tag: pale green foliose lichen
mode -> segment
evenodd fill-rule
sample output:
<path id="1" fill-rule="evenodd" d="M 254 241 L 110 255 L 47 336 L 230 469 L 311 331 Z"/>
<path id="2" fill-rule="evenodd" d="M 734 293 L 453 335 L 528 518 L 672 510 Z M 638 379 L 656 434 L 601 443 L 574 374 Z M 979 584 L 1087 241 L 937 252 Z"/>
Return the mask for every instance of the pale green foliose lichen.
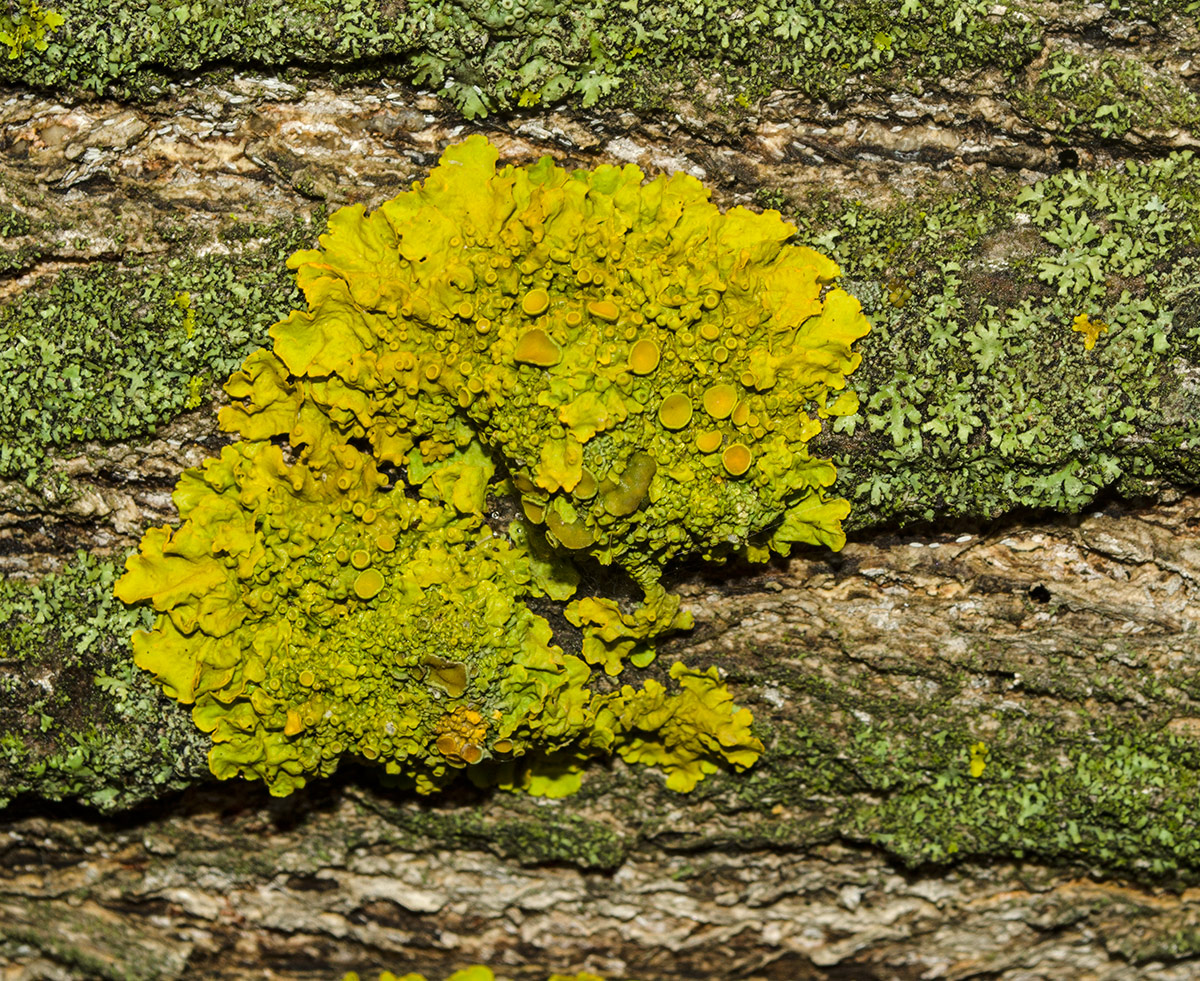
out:
<path id="1" fill-rule="evenodd" d="M 817 96 L 835 96 L 861 76 L 876 76 L 902 65 L 911 76 L 1000 63 L 1013 71 L 1036 56 L 1042 46 L 1036 20 L 1025 17 L 991 17 L 987 0 L 928 0 L 886 8 L 819 0 L 803 7 L 787 0 L 763 0 L 752 8 L 722 2 L 701 5 L 675 0 L 430 0 L 399 5 L 382 0 L 262 0 L 251 6 L 183 0 L 130 0 L 117 6 L 102 0 L 60 0 L 54 7 L 66 18 L 46 50 L 10 74 L 0 62 L 0 80 L 151 99 L 170 85 L 175 71 L 225 71 L 248 65 L 311 71 L 311 65 L 332 66 L 354 80 L 391 77 L 435 90 L 470 118 L 499 110 L 573 100 L 587 107 L 602 101 L 643 102 L 660 99 L 669 83 L 688 83 L 701 74 L 724 76 L 730 101 L 767 90 L 771 81 L 800 87 Z"/>
<path id="2" fill-rule="evenodd" d="M 806 202 L 794 215 L 804 235 L 839 262 L 873 322 L 855 385 L 865 393 L 859 412 L 838 419 L 815 441 L 838 465 L 840 487 L 854 505 L 851 526 L 966 517 L 994 517 L 1021 507 L 1079 511 L 1107 489 L 1131 498 L 1155 493 L 1164 483 L 1192 484 L 1200 473 L 1194 448 L 1200 444 L 1200 406 L 1189 366 L 1198 358 L 1200 199 L 1195 192 L 1200 163 L 1190 150 L 1105 170 L 1069 170 L 1029 185 L 1003 178 L 951 195 L 936 190 L 883 211 L 847 201 L 822 214 Z M 994 272 L 997 248 L 1006 256 L 1002 275 Z"/>

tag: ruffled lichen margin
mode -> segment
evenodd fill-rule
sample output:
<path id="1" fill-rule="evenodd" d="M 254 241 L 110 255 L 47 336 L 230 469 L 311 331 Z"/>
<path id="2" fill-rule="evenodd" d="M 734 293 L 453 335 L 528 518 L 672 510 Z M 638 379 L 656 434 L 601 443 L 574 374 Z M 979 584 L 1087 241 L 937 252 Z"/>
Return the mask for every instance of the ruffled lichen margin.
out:
<path id="1" fill-rule="evenodd" d="M 654 679 L 602 693 L 591 686 L 594 668 L 611 677 L 654 661 L 653 638 L 691 624 L 659 581 L 667 562 L 680 557 L 764 559 L 799 542 L 841 547 L 848 503 L 827 493 L 835 470 L 804 448 L 826 418 L 855 412 L 858 398 L 839 391 L 860 360 L 850 347 L 870 329 L 857 301 L 836 286 L 837 266 L 811 249 L 785 244 L 795 230 L 773 212 L 718 211 L 697 179 L 682 174 L 650 181 L 633 165 L 567 173 L 546 156 L 534 166 L 496 168 L 498 153 L 483 137 L 449 147 L 426 181 L 367 215 L 357 206 L 334 213 L 319 248 L 290 259 L 309 306 L 273 327 L 274 349 L 255 352 L 225 386 L 235 401 L 220 422 L 243 439 L 180 479 L 173 496 L 183 524 L 148 530 L 115 591 L 124 602 L 149 601 L 160 614 L 152 630 L 134 634 L 134 656 L 213 738 L 210 768 L 220 778 L 244 774 L 284 796 L 354 752 L 428 793 L 468 766 L 474 778 L 555 796 L 577 788 L 578 760 L 604 750 L 664 769 L 670 789 L 689 790 L 721 762 L 744 770 L 762 749 L 716 672 L 672 664 L 669 688 Z M 602 595 L 575 596 L 583 559 L 620 568 L 645 594 L 636 608 Z M 561 614 L 582 633 L 578 655 L 563 651 L 529 600 L 568 601 Z M 506 524 L 484 516 L 514 497 L 524 512 Z"/>

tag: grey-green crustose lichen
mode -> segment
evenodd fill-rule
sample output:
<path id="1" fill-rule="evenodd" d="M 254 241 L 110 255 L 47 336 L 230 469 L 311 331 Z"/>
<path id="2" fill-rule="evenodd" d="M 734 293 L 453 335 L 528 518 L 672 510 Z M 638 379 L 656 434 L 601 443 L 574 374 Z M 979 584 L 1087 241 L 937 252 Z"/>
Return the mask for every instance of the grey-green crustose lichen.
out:
<path id="1" fill-rule="evenodd" d="M 436 89 L 470 118 L 492 111 L 573 98 L 588 107 L 601 99 L 655 99 L 666 81 L 692 79 L 700 72 L 724 75 L 731 97 L 761 91 L 771 84 L 795 84 L 820 97 L 839 95 L 847 80 L 858 74 L 876 76 L 901 66 L 911 76 L 999 64 L 1011 72 L 1031 59 L 1041 47 L 1033 17 L 993 17 L 985 0 L 931 0 L 847 5 L 821 0 L 805 4 L 774 0 L 753 4 L 576 0 L 423 0 L 402 6 L 379 0 L 265 0 L 243 5 L 213 0 L 137 0 L 114 7 L 99 0 L 65 0 L 57 6 L 66 20 L 46 51 L 16 74 L 0 67 L 0 77 L 39 85 L 145 97 L 163 89 L 177 72 L 229 64 L 324 65 L 361 79 L 387 74 Z"/>
<path id="2" fill-rule="evenodd" d="M 162 792 L 190 785 L 205 767 L 201 742 L 186 716 L 160 712 L 158 690 L 129 661 L 127 653 L 131 632 L 150 623 L 145 611 L 127 609 L 111 595 L 118 571 L 112 562 L 81 553 L 60 572 L 43 577 L 39 582 L 0 581 L 0 807 L 25 794 L 46 800 L 79 800 L 103 810 L 124 809 Z"/>

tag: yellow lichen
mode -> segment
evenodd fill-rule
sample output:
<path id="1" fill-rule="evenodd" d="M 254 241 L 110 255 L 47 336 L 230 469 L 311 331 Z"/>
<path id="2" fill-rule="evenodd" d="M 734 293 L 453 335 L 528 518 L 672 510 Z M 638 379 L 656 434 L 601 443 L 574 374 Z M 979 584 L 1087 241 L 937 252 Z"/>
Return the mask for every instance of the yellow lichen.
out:
<path id="1" fill-rule="evenodd" d="M 732 385 L 724 384 L 719 384 L 710 387 L 704 392 L 703 403 L 706 412 L 715 419 L 720 420 L 729 416 L 737 400 L 737 392 Z"/>
<path id="2" fill-rule="evenodd" d="M 689 791 L 706 775 L 715 772 L 714 749 L 738 770 L 754 764 L 763 746 L 750 732 L 751 712 L 732 705 L 732 697 L 722 684 L 715 666 L 706 672 L 694 671 L 677 662 L 670 668 L 670 677 L 680 683 L 680 691 L 672 693 L 651 679 L 641 691 L 623 689 L 621 728 L 635 735 L 619 744 L 618 751 L 626 761 L 659 766 L 668 774 L 667 787 L 679 791 Z"/>
<path id="3" fill-rule="evenodd" d="M 446 978 L 446 981 L 496 981 L 496 976 L 492 970 L 481 965 L 475 965 L 455 972 Z M 547 981 L 604 981 L 598 976 L 585 971 L 570 975 L 556 974 L 550 975 Z M 378 976 L 378 981 L 426 981 L 425 976 L 415 973 L 398 975 L 385 970 Z M 353 971 L 345 975 L 342 981 L 360 981 L 359 975 Z"/>
<path id="4" fill-rule="evenodd" d="M 638 341 L 633 347 L 630 353 L 629 360 L 630 370 L 639 375 L 645 375 L 651 373 L 658 365 L 660 358 L 660 353 L 657 345 L 652 341 L 643 339 Z"/>
<path id="5" fill-rule="evenodd" d="M 540 314 L 546 310 L 549 304 L 549 294 L 543 289 L 533 289 L 526 293 L 522 300 L 522 308 L 525 313 L 532 316 Z"/>
<path id="6" fill-rule="evenodd" d="M 667 396 L 660 405 L 659 412 L 659 420 L 664 427 L 671 430 L 681 429 L 689 423 L 693 413 L 692 405 L 688 395 L 680 393 L 674 393 Z"/>
<path id="7" fill-rule="evenodd" d="M 977 779 L 982 776 L 987 764 L 988 749 L 983 742 L 978 742 L 971 745 L 969 752 L 969 771 L 971 777 Z"/>
<path id="8" fill-rule="evenodd" d="M 1101 334 L 1108 332 L 1109 326 L 1103 321 L 1098 319 L 1094 320 L 1086 313 L 1081 313 L 1074 318 L 1072 324 L 1072 330 L 1083 335 L 1085 350 L 1092 350 Z"/>
<path id="9" fill-rule="evenodd" d="M 733 476 L 740 476 L 748 470 L 752 462 L 752 455 L 748 447 L 741 443 L 735 443 L 727 448 L 722 456 L 722 462 L 726 470 Z"/>
<path id="10" fill-rule="evenodd" d="M 217 776 L 257 776 L 279 795 L 333 770 L 346 752 L 377 761 L 426 792 L 491 759 L 499 785 L 556 795 L 577 786 L 582 758 L 611 750 L 663 769 L 672 788 L 686 789 L 719 765 L 748 766 L 761 749 L 715 672 L 672 667 L 673 690 L 651 681 L 598 693 L 588 683 L 596 667 L 613 676 L 654 659 L 654 638 L 691 622 L 657 581 L 666 562 L 681 555 L 765 557 L 798 541 L 840 546 L 847 503 L 828 494 L 834 467 L 806 451 L 827 403 L 859 361 L 850 345 L 869 329 L 857 302 L 834 286 L 837 265 L 812 250 L 785 244 L 793 230 L 774 213 L 718 212 L 697 180 L 679 174 L 648 182 L 634 165 L 567 173 L 546 157 L 533 166 L 496 169 L 496 149 L 476 136 L 449 148 L 427 180 L 368 214 L 358 205 L 333 213 L 320 247 L 291 257 L 308 306 L 272 327 L 273 350 L 254 352 L 230 381 L 220 425 L 242 439 L 181 479 L 174 495 L 182 525 L 148 530 L 117 591 L 126 602 L 148 601 L 160 613 L 153 630 L 134 637 L 135 657 L 213 738 L 210 763 Z M 626 608 L 601 595 L 572 599 L 578 576 L 569 556 L 581 553 L 623 567 L 645 593 L 642 605 Z M 528 601 L 559 603 L 583 635 L 579 656 L 563 652 Z M 502 522 L 489 501 L 516 497 L 524 517 Z"/>
<path id="11" fill-rule="evenodd" d="M 549 367 L 558 364 L 562 358 L 562 352 L 558 345 L 541 329 L 532 329 L 522 334 L 513 353 L 513 360 L 545 367 Z M 427 372 L 429 380 L 435 380 L 441 369 L 431 377 Z M 428 368 L 439 368 L 435 364 Z"/>
<path id="12" fill-rule="evenodd" d="M 426 457 L 437 453 L 451 418 L 469 426 L 488 448 L 528 473 L 538 509 L 547 507 L 543 495 L 571 495 L 585 466 L 599 482 L 615 479 L 635 453 L 654 458 L 655 482 L 636 510 L 615 514 L 598 494 L 589 507 L 573 501 L 596 558 L 651 571 L 682 552 L 720 557 L 784 522 L 789 534 L 769 537 L 769 547 L 785 551 L 793 540 L 839 545 L 846 504 L 827 495 L 829 463 L 809 458 L 804 445 L 815 433 L 801 407 L 842 388 L 858 360 L 850 345 L 869 329 L 857 302 L 835 286 L 837 265 L 810 249 L 786 244 L 793 230 L 774 213 L 757 215 L 738 207 L 721 215 L 698 180 L 679 174 L 647 182 L 633 165 L 567 173 L 546 157 L 531 167 L 496 169 L 497 151 L 480 136 L 449 148 L 429 179 L 366 216 L 357 206 L 336 213 L 319 250 L 300 252 L 291 261 L 310 307 L 272 330 L 279 364 L 268 381 L 242 386 L 242 411 L 269 419 L 296 412 L 296 396 L 320 403 L 346 438 L 367 438 L 385 460 L 417 446 Z M 722 460 L 697 450 L 689 406 L 703 407 L 711 420 L 726 421 L 739 405 L 740 440 L 759 462 L 754 477 L 734 487 L 721 483 Z M 323 452 L 317 438 L 294 440 L 303 453 Z"/>

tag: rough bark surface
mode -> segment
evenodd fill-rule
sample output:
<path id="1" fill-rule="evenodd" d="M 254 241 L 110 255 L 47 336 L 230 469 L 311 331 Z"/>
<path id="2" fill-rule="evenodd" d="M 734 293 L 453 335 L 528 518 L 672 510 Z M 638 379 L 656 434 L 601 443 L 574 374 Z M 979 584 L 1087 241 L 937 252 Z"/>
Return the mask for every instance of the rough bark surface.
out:
<path id="1" fill-rule="evenodd" d="M 313 978 L 398 964 L 435 974 L 473 960 L 501 965 L 514 977 L 536 977 L 545 964 L 641 978 L 1188 978 L 1196 972 L 1194 887 L 1146 878 L 1136 859 L 1152 854 L 1151 842 L 1135 834 L 1129 877 L 1102 874 L 1095 827 L 1055 849 L 1056 817 L 1025 841 L 1026 860 L 978 862 L 969 853 L 991 850 L 985 834 L 1036 827 L 1010 806 L 1021 794 L 1077 772 L 1079 746 L 1097 745 L 1109 728 L 1136 732 L 1144 719 L 1190 743 L 1200 731 L 1200 705 L 1188 697 L 1147 698 L 1145 678 L 1168 673 L 1195 648 L 1200 498 L 1169 506 L 1098 512 L 1082 520 L 852 542 L 836 560 L 813 554 L 767 572 L 683 583 L 698 622 L 689 654 L 724 665 L 771 737 L 760 773 L 720 777 L 693 797 L 670 794 L 650 775 L 615 766 L 591 773 L 581 795 L 555 802 L 461 790 L 427 802 L 373 788 L 369 771 L 277 801 L 239 784 L 197 789 L 111 820 L 29 801 L 6 816 L 0 868 L 0 952 L 14 977 L 242 977 Z M 934 747 L 893 747 L 911 759 L 910 782 L 880 787 L 862 710 L 845 693 L 887 689 L 889 720 L 921 717 L 946 689 L 955 691 L 939 714 L 994 747 L 987 768 L 1001 772 L 989 822 L 915 825 L 915 837 L 958 836 L 965 861 L 907 866 L 870 844 L 891 803 L 902 806 L 924 791 L 954 796 L 969 779 L 962 742 L 944 767 Z M 797 729 L 821 732 L 813 746 L 844 774 L 843 788 L 817 792 L 806 761 L 786 757 Z M 1034 718 L 1053 730 L 1042 749 L 1058 759 L 1009 755 L 1004 736 Z M 1169 784 L 1157 789 L 1159 809 L 1173 811 L 1180 792 Z"/>
<path id="2" fill-rule="evenodd" d="M 1090 241 L 1057 247 L 1012 199 L 1077 168 L 1097 179 L 1198 145 L 1194 56 L 1200 49 L 1194 15 L 1122 22 L 1098 7 L 1060 4 L 1039 9 L 1042 44 L 1019 73 L 986 68 L 913 86 L 873 77 L 831 103 L 779 88 L 739 112 L 702 80 L 658 110 L 573 106 L 465 121 L 451 103 L 396 83 L 357 85 L 246 72 L 178 85 L 158 102 L 82 99 L 13 87 L 0 98 L 0 305 L 54 301 L 54 318 L 110 295 L 140 311 L 221 269 L 262 291 L 228 301 L 247 321 L 247 337 L 198 355 L 180 377 L 195 397 L 171 410 L 149 407 L 114 438 L 59 438 L 60 402 L 21 406 L 15 372 L 4 375 L 0 558 L 12 624 L 0 654 L 0 797 L 17 799 L 0 813 L 0 978 L 337 978 L 343 970 L 422 970 L 432 978 L 480 961 L 517 980 L 583 968 L 617 979 L 1182 979 L 1196 976 L 1200 942 L 1194 892 L 1200 880 L 1200 499 L 1188 489 L 1199 481 L 1200 276 L 1192 265 L 1200 231 L 1139 219 L 1160 278 L 1105 271 L 1073 293 L 1044 263 L 1087 258 Z M 762 762 L 746 775 L 718 774 L 687 797 L 666 792 L 656 774 L 595 764 L 578 796 L 554 802 L 461 789 L 428 801 L 380 788 L 374 771 L 361 769 L 278 802 L 251 785 L 212 783 L 188 713 L 122 671 L 130 622 L 67 602 L 31 600 L 21 591 L 82 561 L 120 561 L 147 526 L 171 521 L 173 479 L 221 444 L 214 413 L 223 374 L 294 301 L 270 271 L 319 232 L 326 209 L 357 201 L 372 207 L 424 176 L 443 146 L 469 131 L 485 132 L 509 162 L 551 153 L 566 166 L 635 161 L 649 173 L 684 169 L 709 183 L 720 206 L 778 207 L 831 248 L 874 248 L 869 262 L 838 255 L 878 326 L 865 351 L 860 427 L 823 437 L 843 472 L 857 530 L 838 556 L 810 550 L 768 566 L 673 571 L 697 627 L 665 644 L 660 658 L 719 665 L 767 744 Z M 946 271 L 920 248 L 940 234 L 971 241 L 960 262 L 965 330 L 988 304 L 1053 311 L 1026 361 L 1020 325 L 990 356 L 986 331 L 961 349 L 979 399 L 950 414 L 947 374 L 911 360 L 914 344 L 940 351 L 930 321 Z M 1149 101 L 1106 136 L 1092 89 L 1046 88 L 1065 54 L 1137 66 Z M 1087 362 L 1072 315 L 1117 307 L 1124 289 L 1168 317 L 1161 344 L 1129 315 Z M 1046 440 L 1008 443 L 999 397 L 1029 364 L 1035 397 L 1011 413 L 1057 419 Z M 957 201 L 987 229 L 940 232 L 921 222 Z M 97 270 L 119 284 L 66 302 L 49 291 Z M 937 419 L 975 416 L 959 446 L 939 450 Z M 871 406 L 872 385 L 903 374 L 914 387 Z M 1185 215 L 1196 197 L 1185 183 L 1162 195 L 1168 214 Z M 226 336 L 200 305 L 196 330 Z M 875 238 L 847 230 L 852 220 L 882 228 Z M 154 329 L 183 323 L 186 300 Z M 1067 123 L 1071 103 L 1095 125 Z M 24 321 L 0 318 L 8 341 Z"/>

